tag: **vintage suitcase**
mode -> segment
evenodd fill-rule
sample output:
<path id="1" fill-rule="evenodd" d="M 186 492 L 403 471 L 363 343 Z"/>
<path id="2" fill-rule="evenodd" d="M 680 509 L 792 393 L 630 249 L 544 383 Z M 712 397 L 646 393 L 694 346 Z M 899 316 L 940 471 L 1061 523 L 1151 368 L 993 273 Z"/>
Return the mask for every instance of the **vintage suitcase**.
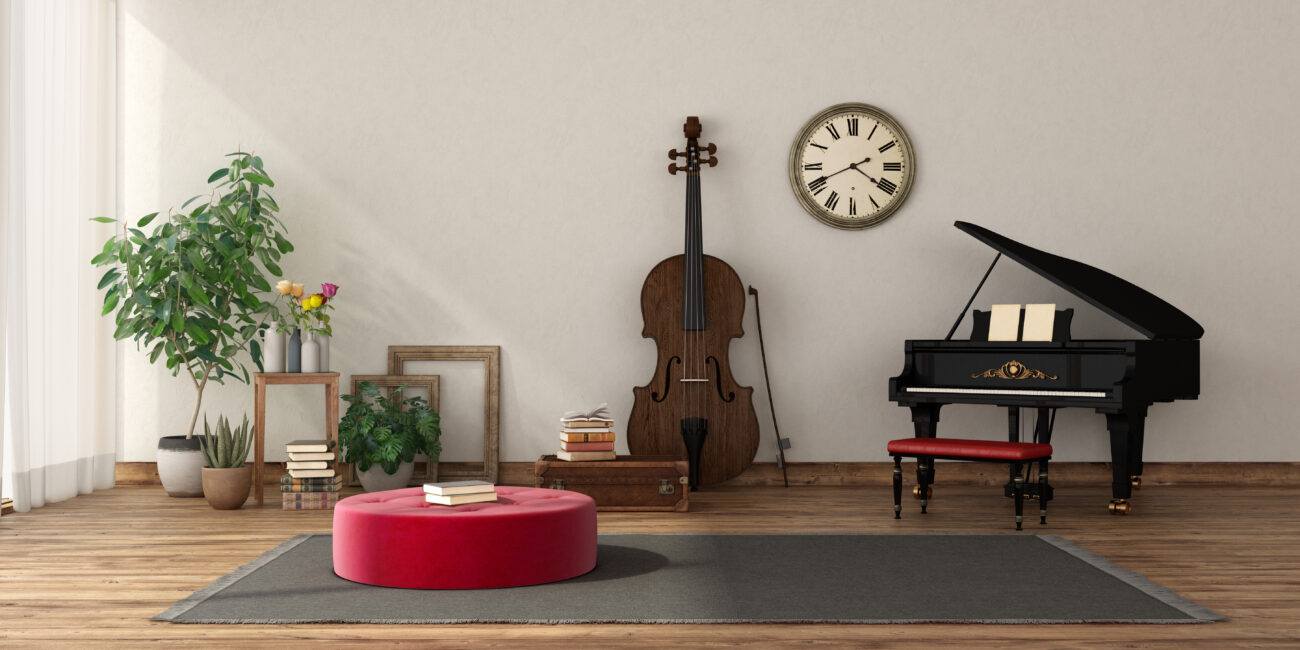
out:
<path id="1" fill-rule="evenodd" d="M 619 456 L 613 461 L 570 462 L 559 460 L 553 455 L 544 455 L 535 464 L 535 486 L 578 492 L 593 497 L 599 511 L 674 511 L 683 512 L 688 509 L 688 465 L 685 460 L 672 456 Z"/>

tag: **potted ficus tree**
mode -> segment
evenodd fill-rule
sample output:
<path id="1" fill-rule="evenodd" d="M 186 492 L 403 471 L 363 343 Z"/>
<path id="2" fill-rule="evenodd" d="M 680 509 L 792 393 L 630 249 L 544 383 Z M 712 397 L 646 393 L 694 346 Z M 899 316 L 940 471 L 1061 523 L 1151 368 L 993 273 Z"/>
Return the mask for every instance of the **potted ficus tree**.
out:
<path id="1" fill-rule="evenodd" d="M 415 455 L 425 453 L 429 463 L 436 463 L 441 453 L 439 416 L 423 398 L 402 396 L 406 385 L 393 389 L 389 395 L 383 395 L 380 389 L 371 382 L 361 382 L 358 394 L 341 396 L 349 405 L 339 425 L 339 441 L 344 450 L 343 461 L 355 464 L 363 488 L 369 492 L 397 489 L 407 486 L 413 472 Z"/>
<path id="2" fill-rule="evenodd" d="M 202 469 L 202 485 L 204 497 L 214 509 L 239 509 L 247 499 L 251 488 L 251 465 L 245 464 L 253 437 L 246 414 L 241 426 L 233 430 L 225 416 L 218 417 L 216 434 L 212 432 L 205 417 L 205 431 L 200 440 L 205 465 Z"/>
<path id="3" fill-rule="evenodd" d="M 230 155 L 231 163 L 211 174 L 207 182 L 214 185 L 210 193 L 193 197 L 160 219 L 157 212 L 141 217 L 133 226 L 124 220 L 119 231 L 104 244 L 102 251 L 91 260 L 93 265 L 108 266 L 97 287 L 105 291 L 102 314 L 116 313 L 116 340 L 134 339 L 138 349 L 147 350 L 150 363 L 162 361 L 175 377 L 183 371 L 192 382 L 196 395 L 192 417 L 184 434 L 160 437 L 157 468 L 165 490 L 172 496 L 202 496 L 202 455 L 194 431 L 208 382 L 224 383 L 226 378 L 249 382 L 248 360 L 261 369 L 261 352 L 257 337 L 268 321 L 279 314 L 279 293 L 270 302 L 260 296 L 272 293 L 266 276 L 280 277 L 279 259 L 293 249 L 276 214 L 280 208 L 265 189 L 275 186 L 258 156 L 238 151 Z M 115 219 L 99 216 L 95 221 L 117 223 Z M 181 431 L 182 423 L 176 422 L 174 431 Z"/>

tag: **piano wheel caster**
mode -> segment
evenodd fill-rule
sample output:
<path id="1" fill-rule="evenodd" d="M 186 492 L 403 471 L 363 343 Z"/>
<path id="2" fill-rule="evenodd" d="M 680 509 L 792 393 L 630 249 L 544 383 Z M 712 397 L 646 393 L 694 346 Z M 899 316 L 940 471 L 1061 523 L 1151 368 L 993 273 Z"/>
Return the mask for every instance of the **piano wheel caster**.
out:
<path id="1" fill-rule="evenodd" d="M 923 499 L 921 498 L 929 499 L 933 497 L 933 486 L 927 486 L 926 493 L 923 497 L 921 491 L 921 485 L 914 485 L 912 492 L 914 499 Z"/>
<path id="2" fill-rule="evenodd" d="M 1132 488 L 1141 490 L 1142 485 L 1142 476 L 1132 476 L 1130 480 Z"/>
<path id="3" fill-rule="evenodd" d="M 1131 503 L 1123 499 L 1114 499 L 1109 504 L 1109 510 L 1111 514 L 1120 515 L 1126 515 L 1130 514 L 1132 510 Z"/>

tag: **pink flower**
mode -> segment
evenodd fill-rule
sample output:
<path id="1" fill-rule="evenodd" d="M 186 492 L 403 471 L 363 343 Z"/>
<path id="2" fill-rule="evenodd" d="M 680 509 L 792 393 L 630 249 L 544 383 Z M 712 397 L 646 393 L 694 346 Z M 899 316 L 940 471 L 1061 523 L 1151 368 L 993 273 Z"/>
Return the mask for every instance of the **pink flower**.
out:
<path id="1" fill-rule="evenodd" d="M 335 296 L 338 290 L 338 285 L 327 283 L 322 283 L 321 288 L 321 292 L 325 298 L 331 298 Z"/>

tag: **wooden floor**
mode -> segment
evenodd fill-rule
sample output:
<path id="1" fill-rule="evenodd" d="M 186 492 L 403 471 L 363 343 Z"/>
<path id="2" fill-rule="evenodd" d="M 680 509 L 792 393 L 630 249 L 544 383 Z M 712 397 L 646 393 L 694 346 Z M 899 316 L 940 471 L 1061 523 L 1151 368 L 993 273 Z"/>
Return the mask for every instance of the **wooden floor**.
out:
<path id="1" fill-rule="evenodd" d="M 151 616 L 293 535 L 330 530 L 330 512 L 283 512 L 274 496 L 266 506 L 226 512 L 211 510 L 202 499 L 172 499 L 156 487 L 120 487 L 0 519 L 0 646 L 54 645 L 88 647 L 176 644 L 222 646 L 343 645 L 375 640 L 393 644 L 498 647 L 807 645 L 841 647 L 1025 646 L 1300 647 L 1300 503 L 1293 488 L 1160 487 L 1139 491 L 1133 516 L 1117 518 L 1104 512 L 1109 490 L 1093 487 L 1059 488 L 1047 527 L 1025 524 L 1032 531 L 1059 534 L 1230 618 L 1229 622 L 1193 625 L 573 625 L 551 626 L 499 625 L 414 626 L 410 625 L 183 625 L 149 621 Z M 902 521 L 892 521 L 889 488 L 806 487 L 802 488 L 735 487 L 696 493 L 689 513 L 600 513 L 601 532 L 698 532 L 743 533 L 837 531 L 878 533 L 948 531 L 1013 534 L 1009 504 L 993 488 L 939 486 L 930 515 L 920 516 L 909 498 Z M 1008 602 L 1008 613 L 1014 615 L 1018 604 Z"/>

